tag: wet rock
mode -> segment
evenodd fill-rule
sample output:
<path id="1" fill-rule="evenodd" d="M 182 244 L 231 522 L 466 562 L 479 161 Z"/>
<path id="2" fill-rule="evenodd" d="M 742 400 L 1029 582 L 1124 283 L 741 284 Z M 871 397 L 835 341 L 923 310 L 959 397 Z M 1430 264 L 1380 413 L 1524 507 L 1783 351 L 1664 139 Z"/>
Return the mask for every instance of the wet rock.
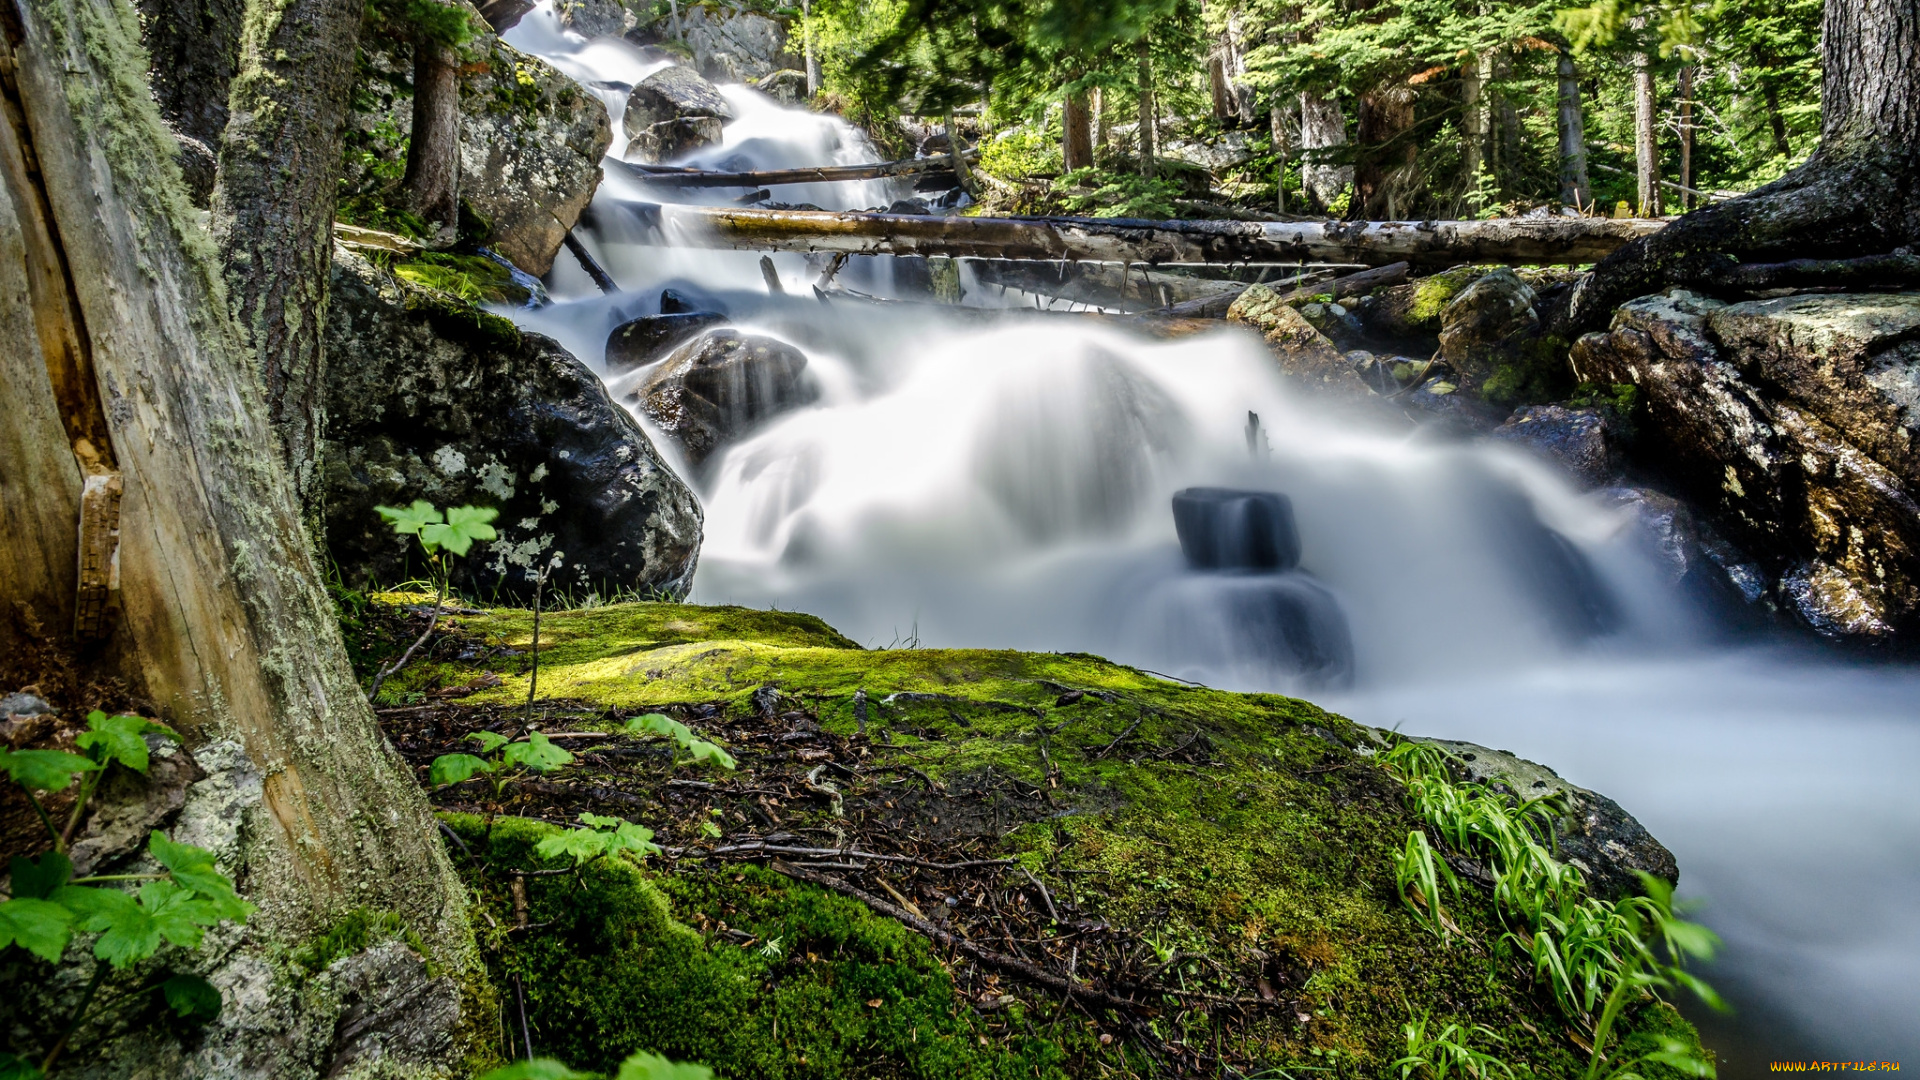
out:
<path id="1" fill-rule="evenodd" d="M 1475 280 L 1487 272 L 1487 268 L 1464 266 L 1450 269 L 1400 285 L 1376 289 L 1371 295 L 1371 302 L 1361 309 L 1368 329 L 1381 336 L 1392 338 L 1431 338 L 1439 333 L 1442 323 L 1442 314 L 1457 295 Z"/>
<path id="2" fill-rule="evenodd" d="M 564 587 L 610 594 L 631 589 L 680 596 L 691 581 L 700 540 L 701 514 L 697 501 L 592 371 L 551 341 L 472 308 L 449 306 L 343 251 L 336 252 L 333 297 L 327 325 L 329 439 L 322 450 L 329 550 L 353 584 L 400 581 L 419 571 L 417 554 L 378 517 L 373 507 L 425 499 L 442 507 L 469 504 L 497 507 L 499 537 L 455 564 L 455 586 L 522 597 L 531 595 L 533 575 L 556 554 L 564 560 L 553 581 Z"/>
<path id="3" fill-rule="evenodd" d="M 519 23 L 521 18 L 536 6 L 531 0 L 483 0 L 476 7 L 481 16 L 495 32 L 503 33 Z"/>
<path id="4" fill-rule="evenodd" d="M 1503 425 L 1492 433 L 1492 437 L 1524 446 L 1557 463 L 1586 486 L 1599 486 L 1611 482 L 1621 471 L 1623 453 L 1609 417 L 1601 410 L 1589 408 L 1570 409 L 1559 405 L 1526 406 L 1514 412 Z"/>
<path id="5" fill-rule="evenodd" d="M 1300 543 L 1289 497 L 1277 493 L 1198 487 L 1176 492 L 1172 498 L 1173 516 L 1183 553 L 1191 565 L 1204 569 L 1291 569 L 1299 563 Z"/>
<path id="6" fill-rule="evenodd" d="M 1503 268 L 1478 278 L 1449 302 L 1441 315 L 1439 337 L 1441 355 L 1457 370 L 1477 379 L 1489 376 L 1515 339 L 1530 336 L 1539 329 L 1539 319 L 1534 309 L 1536 293 L 1510 269 Z"/>
<path id="7" fill-rule="evenodd" d="M 1504 411 L 1483 401 L 1473 394 L 1461 391 L 1456 376 L 1449 374 L 1423 378 L 1403 399 L 1407 405 L 1430 421 L 1462 434 L 1477 434 L 1490 433 L 1498 428 L 1503 421 Z"/>
<path id="8" fill-rule="evenodd" d="M 1708 511 L 1733 543 L 1759 557 L 1782 604 L 1818 633 L 1843 640 L 1880 641 L 1920 624 L 1920 473 L 1908 451 L 1916 366 L 1907 337 L 1920 309 L 1920 294 L 1799 296 L 1731 305 L 1675 290 L 1629 302 L 1617 311 L 1610 330 L 1581 338 L 1572 357 L 1581 380 L 1635 385 L 1645 412 L 1635 452 L 1648 468 L 1660 471 L 1695 505 Z"/>
<path id="9" fill-rule="evenodd" d="M 734 118 L 733 108 L 712 84 L 695 72 L 683 67 L 671 66 L 654 72 L 633 88 L 623 119 L 624 129 L 630 139 L 660 123 L 689 118 L 705 118 L 724 122 Z"/>
<path id="10" fill-rule="evenodd" d="M 670 162 L 709 146 L 718 145 L 723 139 L 723 123 L 718 117 L 696 116 L 662 121 L 632 132 L 623 160 L 633 164 L 658 164 Z"/>
<path id="11" fill-rule="evenodd" d="M 1297 310 L 1304 318 L 1332 342 L 1345 345 L 1358 341 L 1365 330 L 1359 321 L 1343 304 L 1312 302 L 1299 305 Z"/>
<path id="12" fill-rule="evenodd" d="M 710 311 L 724 315 L 729 312 L 725 306 L 695 293 L 672 288 L 662 289 L 659 303 L 660 313 L 664 315 L 694 313 Z"/>
<path id="13" fill-rule="evenodd" d="M 634 30 L 640 24 L 642 15 L 649 18 L 653 14 L 636 3 L 632 8 L 618 0 L 561 0 L 554 6 L 563 26 L 587 38 L 622 35 Z M 634 8 L 640 8 L 638 14 Z"/>
<path id="14" fill-rule="evenodd" d="M 1561 858 L 1582 870 L 1591 894 L 1612 901 L 1642 892 L 1635 870 L 1677 884 L 1678 868 L 1672 853 L 1611 798 L 1567 783 L 1552 769 L 1501 751 L 1466 742 L 1422 738 L 1414 740 L 1444 748 L 1456 756 L 1461 780 L 1488 784 L 1526 800 L 1557 794 L 1566 800 L 1567 812 L 1555 816 L 1556 844 Z"/>
<path id="15" fill-rule="evenodd" d="M 1370 394 L 1368 387 L 1345 360 L 1340 351 L 1296 309 L 1282 300 L 1279 294 L 1262 285 L 1253 285 L 1240 294 L 1228 312 L 1228 320 L 1250 327 L 1259 332 L 1284 373 L 1304 385 L 1346 397 L 1364 397 Z"/>
<path id="16" fill-rule="evenodd" d="M 806 74 L 802 71 L 784 67 L 769 73 L 752 83 L 756 88 L 783 104 L 796 106 L 803 103 L 808 99 Z"/>
<path id="17" fill-rule="evenodd" d="M 1597 491 L 1592 496 L 1602 505 L 1623 514 L 1623 527 L 1631 529 L 1638 544 L 1663 570 L 1666 584 L 1679 589 L 1702 605 L 1716 611 L 1736 625 L 1757 626 L 1771 615 L 1771 606 L 1766 600 L 1769 585 L 1763 568 L 1698 517 L 1679 499 L 1644 487 L 1616 486 Z"/>
<path id="18" fill-rule="evenodd" d="M 711 331 L 682 345 L 644 373 L 644 379 L 628 400 L 633 402 L 658 425 L 678 440 L 696 467 L 721 446 L 781 411 L 813 401 L 818 391 L 804 376 L 806 358 L 800 351 L 780 340 L 728 330 Z"/>
<path id="19" fill-rule="evenodd" d="M 640 317 L 622 324 L 610 333 L 606 347 L 606 375 L 611 379 L 658 360 L 670 349 L 705 330 L 725 322 L 726 316 L 711 310 Z"/>

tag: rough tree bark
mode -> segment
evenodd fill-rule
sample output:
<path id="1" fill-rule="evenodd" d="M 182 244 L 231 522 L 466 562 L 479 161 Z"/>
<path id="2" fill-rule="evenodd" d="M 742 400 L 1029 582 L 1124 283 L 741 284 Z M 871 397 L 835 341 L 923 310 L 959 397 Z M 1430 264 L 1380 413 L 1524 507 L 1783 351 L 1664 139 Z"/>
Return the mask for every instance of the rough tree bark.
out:
<path id="1" fill-rule="evenodd" d="M 326 1070 L 327 1048 L 301 1045 L 302 1011 L 324 1006 L 262 984 L 292 946 L 357 907 L 397 912 L 448 971 L 474 970 L 462 887 L 450 867 L 420 788 L 386 745 L 351 671 L 286 472 L 277 459 L 255 362 L 225 306 L 218 257 L 185 201 L 182 180 L 145 80 L 124 58 L 139 53 L 130 9 L 119 0 L 31 0 L 0 15 L 6 54 L 0 62 L 0 394 L 13 414 L 0 441 L 0 608 L 25 604 L 62 637 L 85 591 L 86 551 L 101 552 L 118 571 L 106 579 L 106 613 L 89 648 L 71 636 L 83 679 L 120 679 L 202 753 L 218 742 L 244 755 L 260 798 L 238 840 L 239 886 L 260 908 L 230 952 L 204 951 L 216 986 L 253 978 L 262 998 L 209 1027 L 198 1050 L 167 1042 L 186 1062 L 142 1061 L 155 1074 L 310 1077 Z M 110 474 L 121 496 L 113 506 L 89 501 L 95 478 Z M 13 655 L 18 629 L 0 622 L 0 652 Z M 135 1039 L 99 1052 L 139 1055 Z M 249 785 L 235 772 L 236 799 Z"/>
<path id="2" fill-rule="evenodd" d="M 412 119 L 403 187 L 410 209 L 449 240 L 458 227 L 459 128 L 460 124 L 458 66 L 454 46 L 422 36 L 414 45 Z"/>
<path id="3" fill-rule="evenodd" d="M 1138 71 L 1138 136 L 1140 171 L 1143 177 L 1152 178 L 1155 174 L 1155 161 L 1157 153 L 1157 141 L 1155 128 L 1157 111 L 1152 84 L 1152 69 L 1149 44 L 1144 38 L 1136 43 Z"/>
<path id="4" fill-rule="evenodd" d="M 1602 262 L 1576 289 L 1567 313 L 1573 330 L 1600 325 L 1621 302 L 1675 284 L 1705 284 L 1731 264 L 1885 254 L 1920 242 L 1920 0 L 1828 0 L 1823 17 L 1822 143 L 1806 163 L 1777 181 L 1734 199 L 1714 202 L 1683 217 L 1651 237 L 1625 247 Z"/>
<path id="5" fill-rule="evenodd" d="M 1316 208 L 1324 209 L 1354 177 L 1353 166 L 1332 161 L 1334 148 L 1345 146 L 1347 139 L 1344 109 L 1338 100 L 1307 93 L 1301 93 L 1301 136 L 1303 189 Z"/>
<path id="6" fill-rule="evenodd" d="M 1662 214 L 1662 194 L 1659 182 L 1657 133 L 1655 125 L 1655 91 L 1653 73 L 1648 55 L 1644 52 L 1634 52 L 1631 56 L 1633 74 L 1635 129 L 1635 155 L 1637 191 L 1636 213 L 1643 217 L 1654 217 Z M 1635 29 L 1639 30 L 1642 20 L 1635 19 Z"/>
<path id="7" fill-rule="evenodd" d="M 1588 169 L 1583 113 L 1577 71 L 1570 52 L 1562 47 L 1557 58 L 1558 95 L 1557 99 L 1560 175 L 1560 198 L 1563 204 L 1582 209 L 1590 207 L 1593 201 Z"/>
<path id="8" fill-rule="evenodd" d="M 1282 214 L 1286 213 L 1286 199 L 1285 180 L 1291 142 L 1285 112 L 1277 102 L 1271 107 L 1269 116 L 1272 139 L 1276 160 L 1276 211 Z"/>
<path id="9" fill-rule="evenodd" d="M 810 0 L 803 0 L 801 5 L 803 20 L 804 44 L 804 66 L 806 77 L 807 93 L 810 100 L 819 93 L 822 77 L 822 71 L 814 43 L 810 15 Z"/>
<path id="10" fill-rule="evenodd" d="M 1692 158 L 1694 143 L 1693 112 L 1693 88 L 1694 66 L 1685 64 L 1678 73 L 1676 90 L 1679 134 L 1679 197 L 1683 212 L 1693 209 L 1693 181 Z"/>
<path id="11" fill-rule="evenodd" d="M 1097 151 L 1106 151 L 1111 144 L 1111 119 L 1107 107 L 1106 96 L 1103 89 L 1096 87 L 1091 92 L 1091 110 L 1094 116 L 1094 143 Z"/>
<path id="12" fill-rule="evenodd" d="M 1087 94 L 1084 90 L 1066 94 L 1063 106 L 1063 139 L 1062 146 L 1064 171 L 1091 168 L 1094 162 L 1091 114 Z"/>
<path id="13" fill-rule="evenodd" d="M 228 92 L 236 65 L 244 8 L 244 0 L 139 0 L 142 39 L 151 58 L 151 78 L 162 115 L 179 131 L 200 141 L 216 151 L 227 121 Z"/>
<path id="14" fill-rule="evenodd" d="M 1463 143 L 1462 168 L 1467 207 L 1477 211 L 1480 207 L 1479 195 L 1488 133 L 1488 111 L 1485 98 L 1485 86 L 1491 74 L 1491 54 L 1481 54 L 1462 68 Z"/>
<path id="15" fill-rule="evenodd" d="M 1362 96 L 1359 111 L 1358 136 L 1362 154 L 1354 172 L 1359 216 L 1372 219 L 1397 219 L 1400 215 L 1399 195 L 1405 182 L 1404 174 L 1414 163 L 1418 148 L 1413 141 L 1404 137 L 1414 123 L 1414 90 L 1403 81 L 1397 79 L 1384 82 L 1374 90 Z"/>
<path id="16" fill-rule="evenodd" d="M 324 361 L 321 334 L 326 307 L 337 177 L 343 150 L 343 131 L 356 72 L 356 56 L 363 4 L 356 0 L 249 0 L 238 74 L 233 81 L 213 203 L 212 228 L 225 263 L 230 307 L 254 356 L 265 386 L 267 411 L 297 496 L 310 522 L 318 522 L 317 450 L 323 423 Z"/>

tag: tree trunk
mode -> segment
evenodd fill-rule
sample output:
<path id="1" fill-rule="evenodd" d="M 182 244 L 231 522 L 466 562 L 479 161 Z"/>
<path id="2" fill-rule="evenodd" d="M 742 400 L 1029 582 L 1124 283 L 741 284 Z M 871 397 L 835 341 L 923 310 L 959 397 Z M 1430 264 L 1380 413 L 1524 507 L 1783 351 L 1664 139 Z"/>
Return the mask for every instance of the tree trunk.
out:
<path id="1" fill-rule="evenodd" d="M 1511 84 L 1513 72 L 1511 56 L 1503 54 L 1496 58 L 1493 71 L 1496 82 L 1490 85 L 1490 103 L 1495 133 L 1495 166 L 1492 171 L 1498 182 L 1498 191 L 1503 196 L 1508 195 L 1523 183 L 1521 176 L 1524 138 L 1524 131 L 1512 96 L 1497 87 Z"/>
<path id="2" fill-rule="evenodd" d="M 806 77 L 807 93 L 810 99 L 819 93 L 822 77 L 821 69 L 814 43 L 810 15 L 810 0 L 802 0 L 801 6 L 803 18 L 803 60 Z"/>
<path id="3" fill-rule="evenodd" d="M 1482 208 L 1483 200 L 1481 194 L 1488 129 L 1488 113 L 1485 97 L 1486 84 L 1491 74 L 1491 54 L 1481 54 L 1462 69 L 1463 137 L 1462 170 L 1466 195 L 1465 202 L 1470 210 L 1476 212 Z"/>
<path id="4" fill-rule="evenodd" d="M 235 72 L 244 11 L 244 0 L 140 0 L 141 35 L 150 57 L 150 79 L 163 116 L 180 132 L 199 140 L 216 152 L 227 121 L 228 91 Z"/>
<path id="5" fill-rule="evenodd" d="M 1593 201 L 1588 171 L 1583 112 L 1577 73 L 1571 54 L 1563 47 L 1557 56 L 1560 200 L 1564 204 L 1583 210 L 1589 209 Z"/>
<path id="6" fill-rule="evenodd" d="M 1151 178 L 1155 175 L 1155 160 L 1157 153 L 1157 142 L 1155 129 L 1156 109 L 1152 81 L 1152 67 L 1148 42 L 1144 38 L 1136 44 L 1138 71 L 1138 135 L 1141 176 Z"/>
<path id="7" fill-rule="evenodd" d="M 1782 111 L 1779 102 L 1777 88 L 1771 85 L 1763 87 L 1763 99 L 1767 111 L 1773 148 L 1776 156 L 1786 158 L 1791 156 L 1791 147 Z"/>
<path id="8" fill-rule="evenodd" d="M 1094 117 L 1094 142 L 1097 151 L 1105 151 L 1111 146 L 1111 121 L 1103 88 L 1096 87 L 1091 92 L 1091 107 Z"/>
<path id="9" fill-rule="evenodd" d="M 1691 191 L 1693 187 L 1692 157 L 1694 144 L 1693 111 L 1693 85 L 1694 69 L 1692 65 L 1686 65 L 1679 70 L 1677 84 L 1677 95 L 1679 138 L 1679 182 L 1681 189 L 1679 196 L 1683 213 L 1693 208 L 1693 197 Z"/>
<path id="10" fill-rule="evenodd" d="M 226 956 L 204 954 L 238 981 L 260 982 L 267 998 L 221 1018 L 207 1045 L 231 1054 L 211 1075 L 311 1076 L 310 1031 L 334 1031 L 334 1018 L 302 1015 L 326 1005 L 265 987 L 262 978 L 301 940 L 327 930 L 351 908 L 397 912 L 447 971 L 475 970 L 464 899 L 418 785 L 386 744 L 351 670 L 287 474 L 278 463 L 254 358 L 222 303 L 221 271 L 187 207 L 170 145 L 145 82 L 124 58 L 139 55 L 131 10 L 116 0 L 35 0 L 0 20 L 10 57 L 0 68 L 0 172 L 0 393 L 12 412 L 0 445 L 0 607 L 26 605 L 61 636 L 85 595 L 89 550 L 109 560 L 99 642 L 78 655 L 76 681 L 117 679 L 184 735 L 191 750 L 230 740 L 265 787 L 237 843 L 240 888 L 260 908 Z M 0 655 L 17 655 L 17 629 L 0 625 Z M 92 498 L 106 476 L 117 477 L 118 500 Z M 236 772 L 236 800 L 248 787 Z"/>
<path id="11" fill-rule="evenodd" d="M 1336 162 L 1335 155 L 1347 142 L 1344 112 L 1338 100 L 1305 93 L 1301 97 L 1302 188 L 1315 208 L 1325 209 L 1354 178 L 1353 165 Z"/>
<path id="12" fill-rule="evenodd" d="M 845 252 L 851 254 L 942 255 L 961 258 L 1060 259 L 1139 263 L 1337 262 L 1361 265 L 1383 265 L 1404 260 L 1419 266 L 1448 266 L 1464 262 L 1559 263 L 1592 261 L 1662 227 L 1659 221 L 1547 217 L 1474 221 L 1262 223 L 1206 220 L 1141 223 L 1085 218 L 1002 218 L 774 210 L 676 204 L 641 209 L 662 226 L 670 220 L 682 242 L 742 250 Z"/>
<path id="13" fill-rule="evenodd" d="M 1276 159 L 1276 211 L 1282 214 L 1286 214 L 1286 202 L 1285 181 L 1289 156 L 1290 142 L 1286 124 L 1285 113 L 1277 103 L 1270 110 L 1270 127 Z"/>
<path id="14" fill-rule="evenodd" d="M 1406 83 L 1394 80 L 1363 96 L 1360 103 L 1358 133 L 1363 155 L 1356 169 L 1356 187 L 1359 217 L 1394 220 L 1402 216 L 1402 192 L 1411 188 L 1406 179 L 1406 173 L 1414 163 L 1418 147 L 1406 135 L 1414 123 L 1414 92 Z"/>
<path id="15" fill-rule="evenodd" d="M 1076 91 L 1065 96 L 1063 111 L 1063 167 L 1066 172 L 1093 167 L 1093 145 L 1091 116 L 1086 91 Z"/>
<path id="16" fill-rule="evenodd" d="M 458 226 L 459 116 L 458 66 L 453 48 L 442 42 L 423 40 L 414 47 L 412 123 L 403 185 L 411 211 L 440 231 L 442 238 L 450 241 Z"/>
<path id="17" fill-rule="evenodd" d="M 1636 52 L 1631 57 L 1634 93 L 1636 182 L 1637 186 L 1637 215 L 1644 217 L 1661 216 L 1662 206 L 1655 121 L 1655 92 L 1653 75 L 1647 53 Z"/>
<path id="18" fill-rule="evenodd" d="M 1801 258 L 1845 258 L 1886 253 L 1920 242 L 1920 4 L 1912 0 L 1828 0 L 1823 17 L 1822 141 L 1808 161 L 1777 181 L 1734 199 L 1714 202 L 1687 215 L 1650 238 L 1631 244 L 1606 259 L 1576 288 L 1567 314 L 1569 331 L 1601 325 L 1621 302 L 1672 285 L 1710 282 L 1735 262 L 1778 262 Z"/>
<path id="19" fill-rule="evenodd" d="M 1207 58 L 1208 85 L 1213 119 L 1218 122 L 1224 122 L 1237 114 L 1237 104 L 1229 84 L 1229 64 L 1225 45 L 1217 45 Z"/>
<path id="20" fill-rule="evenodd" d="M 267 414 L 303 512 L 316 529 L 320 519 L 317 452 L 323 424 L 324 360 L 321 335 L 326 307 L 337 178 L 343 151 L 343 131 L 356 72 L 356 54 L 363 4 L 354 0 L 249 0 L 239 71 L 233 83 L 212 211 L 212 228 L 226 268 L 229 304 L 259 369 L 266 391 Z"/>

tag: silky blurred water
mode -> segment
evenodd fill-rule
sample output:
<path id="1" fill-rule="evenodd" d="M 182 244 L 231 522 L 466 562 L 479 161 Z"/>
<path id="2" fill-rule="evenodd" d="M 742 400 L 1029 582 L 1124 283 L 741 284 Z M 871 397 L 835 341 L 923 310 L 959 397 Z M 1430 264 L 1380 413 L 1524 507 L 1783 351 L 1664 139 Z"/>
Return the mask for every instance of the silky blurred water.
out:
<path id="1" fill-rule="evenodd" d="M 560 304 L 513 317 L 600 366 L 607 332 L 626 319 L 658 311 L 663 287 L 725 309 L 740 329 L 785 340 L 805 352 L 819 401 L 768 423 L 692 471 L 657 431 L 654 439 L 698 489 L 708 518 L 693 600 L 811 611 L 868 647 L 969 646 L 1088 652 L 1222 688 L 1295 691 L 1364 722 L 1511 749 L 1618 800 L 1677 854 L 1685 895 L 1727 944 L 1709 974 L 1740 1010 L 1733 1019 L 1698 1017 L 1728 1076 L 1759 1075 L 1769 1057 L 1920 1061 L 1920 794 L 1909 775 L 1920 754 L 1920 671 L 1849 663 L 1809 647 L 1744 639 L 1679 589 L 1628 517 L 1514 449 L 1410 434 L 1286 390 L 1257 339 L 1232 333 L 1152 343 L 1076 317 L 1009 316 L 992 320 L 932 305 L 815 301 L 809 287 L 818 271 L 797 254 L 772 257 L 789 296 L 768 296 L 757 254 L 688 248 L 669 207 L 659 228 L 634 206 L 681 198 L 724 203 L 739 191 L 667 192 L 609 169 L 582 237 L 626 291 L 604 298 L 564 255 L 548 282 Z M 1172 492 L 1196 484 L 1281 492 L 1291 498 L 1302 541 L 1301 571 L 1339 600 L 1354 648 L 1350 684 L 1307 679 L 1248 632 L 1243 599 L 1255 579 L 1187 569 L 1168 512 Z M 689 164 L 737 170 L 876 160 L 864 137 L 838 118 L 783 108 L 746 87 L 722 88 L 741 116 Z M 652 69 L 631 45 L 567 35 L 545 2 L 507 36 L 599 92 L 619 124 L 625 89 Z M 775 198 L 839 209 L 883 205 L 902 191 L 877 182 L 777 189 Z M 888 293 L 886 259 L 854 272 L 873 292 Z"/>

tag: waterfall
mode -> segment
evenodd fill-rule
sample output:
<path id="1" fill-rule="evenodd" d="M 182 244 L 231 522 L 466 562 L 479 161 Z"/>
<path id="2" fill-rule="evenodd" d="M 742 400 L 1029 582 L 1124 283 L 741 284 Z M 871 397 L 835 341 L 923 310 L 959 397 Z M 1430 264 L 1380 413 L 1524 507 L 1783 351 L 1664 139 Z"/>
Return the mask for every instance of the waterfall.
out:
<path id="1" fill-rule="evenodd" d="M 908 644 L 1095 652 L 1170 676 L 1227 688 L 1299 692 L 1364 722 L 1510 747 L 1624 803 L 1680 857 L 1683 894 L 1711 901 L 1702 914 L 1729 942 L 1714 977 L 1744 1011 L 1735 1021 L 1701 1023 L 1711 1042 L 1749 1056 L 1920 1059 L 1920 814 L 1920 793 L 1905 772 L 1920 755 L 1920 676 L 1908 668 L 1851 665 L 1808 648 L 1731 636 L 1715 612 L 1680 592 L 1629 517 L 1513 448 L 1454 441 L 1373 422 L 1286 387 L 1257 339 L 1230 331 L 1170 342 L 1149 342 L 1066 315 L 1010 314 L 986 322 L 965 308 L 813 299 L 818 266 L 793 253 L 772 256 L 786 295 L 768 295 L 757 253 L 674 248 L 671 210 L 655 225 L 636 203 L 727 200 L 738 191 L 662 191 L 609 169 L 582 237 L 627 292 L 604 298 L 564 254 L 547 282 L 559 304 L 510 316 L 601 366 L 607 332 L 627 319 L 658 312 L 662 288 L 695 295 L 744 331 L 784 340 L 805 352 L 815 403 L 773 419 L 686 473 L 700 491 L 708 520 L 695 600 L 808 610 L 872 648 Z M 1197 566 L 1183 552 L 1171 504 L 1177 491 L 1209 487 L 1285 495 L 1298 534 L 1298 566 Z M 838 118 L 782 107 L 745 87 L 724 87 L 740 118 L 690 164 L 734 170 L 877 160 L 859 131 Z M 626 89 L 650 70 L 631 45 L 565 34 L 545 0 L 507 39 L 548 59 L 606 100 L 617 130 Z M 899 189 L 872 182 L 779 189 L 776 198 L 836 209 L 884 206 Z M 855 260 L 840 272 L 866 293 L 895 295 L 887 259 Z M 1032 305 L 964 278 L 967 308 Z"/>

